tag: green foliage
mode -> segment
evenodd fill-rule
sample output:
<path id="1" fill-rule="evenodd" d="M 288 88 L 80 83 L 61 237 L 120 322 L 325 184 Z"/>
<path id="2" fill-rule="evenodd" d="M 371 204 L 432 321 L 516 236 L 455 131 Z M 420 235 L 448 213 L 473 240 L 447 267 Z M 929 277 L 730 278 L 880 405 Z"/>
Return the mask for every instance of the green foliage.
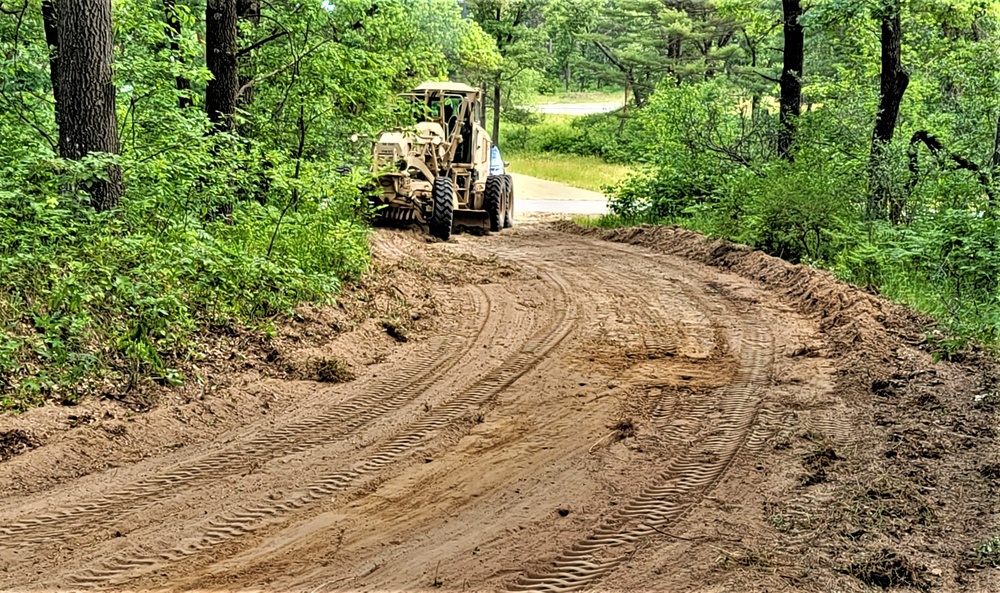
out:
<path id="1" fill-rule="evenodd" d="M 637 155 L 645 154 L 636 149 L 641 144 L 630 123 L 628 115 L 620 112 L 582 116 L 534 114 L 527 110 L 513 110 L 505 113 L 505 120 L 512 124 L 501 129 L 500 145 L 505 149 L 528 153 L 557 153 L 600 158 L 609 163 L 622 164 L 635 164 Z"/>
<path id="2" fill-rule="evenodd" d="M 329 176 L 330 167 L 314 167 L 303 181 L 317 188 L 281 218 L 282 202 L 276 198 L 264 205 L 254 201 L 239 202 L 229 223 L 204 217 L 208 202 L 197 208 L 174 201 L 175 195 L 130 193 L 124 210 L 96 215 L 87 205 L 83 192 L 60 193 L 57 187 L 82 186 L 91 171 L 104 171 L 99 158 L 77 164 L 56 159 L 37 159 L 10 165 L 3 171 L 0 206 L 0 368 L 4 391 L 21 395 L 7 403 L 18 407 L 57 390 L 65 398 L 88 390 L 96 373 L 112 383 L 133 382 L 147 376 L 172 385 L 183 379 L 170 365 L 198 354 L 194 340 L 201 329 L 238 324 L 252 324 L 289 311 L 298 301 L 328 302 L 342 280 L 355 278 L 365 269 L 368 256 L 365 227 L 358 215 L 360 195 L 350 179 Z M 206 185 L 223 182 L 224 172 L 217 170 L 198 181 Z M 279 185 L 288 167 L 280 163 L 273 169 L 274 185 Z M 138 178 L 130 176 L 126 181 L 133 186 Z"/>
<path id="3" fill-rule="evenodd" d="M 451 0 L 344 0 L 333 3 L 264 4 L 260 19 L 243 18 L 239 25 L 241 92 L 235 133 L 215 133 L 203 110 L 205 88 L 211 75 L 205 67 L 204 5 L 176 3 L 181 32 L 174 38 L 166 27 L 162 4 L 124 0 L 114 3 L 115 71 L 121 156 L 95 155 L 78 162 L 58 158 L 48 57 L 38 0 L 0 14 L 0 394 L 0 408 L 19 408 L 49 399 L 73 400 L 82 393 L 122 390 L 147 379 L 177 385 L 186 362 L 201 357 L 211 333 L 270 327 L 299 302 L 330 302 L 342 284 L 363 274 L 369 262 L 367 239 L 368 200 L 359 189 L 369 181 L 363 172 L 342 176 L 334 172 L 344 163 L 367 171 L 367 150 L 347 141 L 352 133 L 371 133 L 407 118 L 391 97 L 423 81 L 453 75 L 478 76 L 495 68 L 500 58 L 494 41 Z M 86 185 L 106 172 L 109 159 L 121 164 L 127 190 L 118 209 L 98 215 L 87 206 Z M 191 89 L 178 91 L 178 78 L 186 80 Z M 185 109 L 179 98 L 194 102 Z"/>
<path id="4" fill-rule="evenodd" d="M 977 558 L 991 566 L 996 568 L 1000 568 L 1000 536 L 997 536 L 975 547 L 974 552 Z"/>

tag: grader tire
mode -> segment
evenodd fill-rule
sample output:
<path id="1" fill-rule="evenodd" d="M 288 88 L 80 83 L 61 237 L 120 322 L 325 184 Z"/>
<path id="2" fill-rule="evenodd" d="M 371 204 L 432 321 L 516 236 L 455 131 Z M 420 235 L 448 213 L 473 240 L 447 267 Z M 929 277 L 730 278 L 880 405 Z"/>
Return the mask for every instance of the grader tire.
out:
<path id="1" fill-rule="evenodd" d="M 504 206 L 504 200 L 506 193 L 506 186 L 503 176 L 489 176 L 486 182 L 484 199 L 485 203 L 485 209 L 488 215 L 490 232 L 498 232 L 503 228 Z"/>
<path id="2" fill-rule="evenodd" d="M 503 178 L 505 182 L 505 207 L 503 221 L 503 228 L 512 228 L 514 225 L 514 214 L 513 209 L 514 197 L 513 178 L 508 174 L 503 174 Z"/>
<path id="3" fill-rule="evenodd" d="M 449 241 L 452 232 L 454 213 L 454 185 L 450 178 L 441 176 L 435 179 L 432 190 L 432 196 L 433 200 L 431 217 L 429 223 L 429 230 L 432 235 L 444 241 Z"/>

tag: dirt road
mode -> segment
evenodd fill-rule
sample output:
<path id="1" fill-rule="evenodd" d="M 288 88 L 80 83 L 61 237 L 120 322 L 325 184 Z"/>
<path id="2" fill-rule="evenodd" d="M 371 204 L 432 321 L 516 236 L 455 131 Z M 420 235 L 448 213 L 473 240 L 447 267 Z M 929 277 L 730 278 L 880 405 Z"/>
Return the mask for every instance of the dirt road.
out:
<path id="1" fill-rule="evenodd" d="M 713 590 L 865 588 L 865 576 L 840 572 L 841 550 L 820 536 L 841 524 L 810 522 L 835 504 L 836 473 L 878 446 L 857 441 L 872 412 L 852 404 L 871 395 L 847 379 L 831 316 L 811 314 L 789 293 L 687 257 L 570 234 L 534 224 L 486 237 L 458 236 L 449 243 L 432 243 L 416 232 L 383 230 L 373 238 L 379 265 L 399 301 L 431 300 L 433 307 L 411 312 L 411 332 L 388 344 L 365 333 L 314 347 L 355 361 L 356 379 L 341 384 L 259 377 L 199 401 L 149 412 L 145 420 L 102 421 L 73 430 L 97 433 L 109 447 L 87 451 L 85 437 L 65 437 L 0 464 L 0 589 L 425 590 Z M 953 587 L 960 569 L 950 556 L 922 548 L 917 576 Z M 938 376 L 950 390 L 975 380 L 949 371 Z M 961 505 L 933 511 L 943 517 L 969 510 Z M 857 553 L 883 544 L 862 538 Z M 813 468 L 802 460 L 829 449 Z M 914 349 L 906 354 L 930 365 L 930 357 Z"/>

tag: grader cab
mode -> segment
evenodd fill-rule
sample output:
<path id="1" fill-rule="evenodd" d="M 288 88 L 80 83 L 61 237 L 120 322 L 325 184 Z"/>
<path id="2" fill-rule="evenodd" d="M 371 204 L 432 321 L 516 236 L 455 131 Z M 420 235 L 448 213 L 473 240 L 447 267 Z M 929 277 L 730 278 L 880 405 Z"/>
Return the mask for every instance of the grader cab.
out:
<path id="1" fill-rule="evenodd" d="M 488 229 L 494 233 L 513 225 L 513 182 L 505 172 L 483 123 L 482 90 L 464 84 L 449 82 L 428 82 L 401 96 L 413 107 L 417 122 L 413 128 L 382 132 L 373 148 L 373 170 L 378 180 L 380 192 L 373 198 L 382 221 L 400 223 L 414 222 L 426 225 L 432 235 L 447 241 L 455 228 L 464 227 Z"/>

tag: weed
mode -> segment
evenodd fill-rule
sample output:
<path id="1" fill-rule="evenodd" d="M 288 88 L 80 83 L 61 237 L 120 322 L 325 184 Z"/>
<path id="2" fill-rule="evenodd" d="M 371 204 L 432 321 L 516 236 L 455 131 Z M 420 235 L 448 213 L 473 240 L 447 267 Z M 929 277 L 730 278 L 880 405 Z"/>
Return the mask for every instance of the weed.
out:
<path id="1" fill-rule="evenodd" d="M 432 582 L 432 586 L 435 588 L 440 588 L 443 586 L 443 582 L 438 576 L 440 565 L 440 560 L 436 566 Z"/>
<path id="2" fill-rule="evenodd" d="M 1000 568 L 1000 536 L 997 536 L 975 547 L 974 551 L 976 558 L 980 561 L 996 568 Z"/>
<path id="3" fill-rule="evenodd" d="M 343 360 L 338 358 L 325 358 L 314 361 L 312 363 L 314 380 L 326 383 L 342 383 L 351 381 L 355 378 L 354 374 Z"/>
<path id="4" fill-rule="evenodd" d="M 768 523 L 772 525 L 778 532 L 785 532 L 789 530 L 791 526 L 787 515 L 780 513 L 775 513 L 768 516 L 767 519 Z"/>
<path id="5" fill-rule="evenodd" d="M 893 587 L 913 587 L 922 590 L 929 588 L 929 583 L 924 575 L 925 568 L 916 566 L 903 556 L 886 548 L 882 548 L 866 553 L 844 571 L 870 586 L 875 586 L 885 589 Z"/>

